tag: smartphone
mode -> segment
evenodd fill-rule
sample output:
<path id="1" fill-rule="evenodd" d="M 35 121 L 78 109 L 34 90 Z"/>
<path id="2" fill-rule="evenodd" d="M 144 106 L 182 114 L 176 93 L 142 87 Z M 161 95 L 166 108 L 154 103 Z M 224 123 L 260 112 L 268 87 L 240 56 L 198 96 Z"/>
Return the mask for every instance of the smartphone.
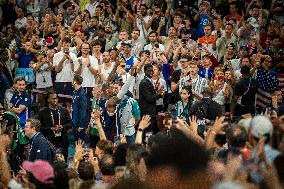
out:
<path id="1" fill-rule="evenodd" d="M 198 43 L 198 48 L 202 49 L 201 48 L 203 47 L 202 44 L 203 43 Z"/>
<path id="2" fill-rule="evenodd" d="M 183 46 L 186 46 L 187 40 L 186 39 L 182 39 L 181 42 Z"/>
<path id="3" fill-rule="evenodd" d="M 218 30 L 217 33 L 217 37 L 220 38 L 221 36 L 222 35 L 220 30 Z"/>
<path id="4" fill-rule="evenodd" d="M 161 17 L 160 19 L 162 23 L 163 22 L 165 21 L 165 17 Z"/>
<path id="5" fill-rule="evenodd" d="M 118 136 L 114 136 L 114 143 L 117 147 L 120 143 L 120 137 Z"/>
<path id="6" fill-rule="evenodd" d="M 149 140 L 149 138 L 154 134 L 151 132 L 146 132 L 145 135 L 145 143 L 147 144 Z"/>
<path id="7" fill-rule="evenodd" d="M 175 109 L 174 109 L 172 110 L 171 111 L 172 125 L 174 125 L 177 119 L 177 114 Z"/>
<path id="8" fill-rule="evenodd" d="M 83 152 L 84 154 L 88 154 L 90 151 L 90 144 L 86 143 L 84 144 L 83 145 Z"/>
<path id="9" fill-rule="evenodd" d="M 90 148 L 90 144 L 86 143 L 84 143 L 83 146 L 83 157 L 85 161 L 88 160 L 89 156 Z"/>
<path id="10" fill-rule="evenodd" d="M 205 119 L 199 119 L 197 120 L 198 128 L 197 130 L 199 135 L 202 136 L 203 136 L 206 128 L 205 125 Z"/>

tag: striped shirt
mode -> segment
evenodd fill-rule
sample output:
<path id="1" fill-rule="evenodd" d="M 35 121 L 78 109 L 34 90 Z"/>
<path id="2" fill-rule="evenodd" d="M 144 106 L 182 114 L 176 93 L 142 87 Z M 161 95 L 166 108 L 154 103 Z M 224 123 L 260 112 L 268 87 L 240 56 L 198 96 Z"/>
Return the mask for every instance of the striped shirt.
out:
<path id="1" fill-rule="evenodd" d="M 192 91 L 197 94 L 200 95 L 202 95 L 204 89 L 207 85 L 207 79 L 203 78 L 202 79 L 199 75 L 197 78 L 192 79 Z M 194 97 L 193 102 L 195 102 L 199 99 L 195 98 Z"/>

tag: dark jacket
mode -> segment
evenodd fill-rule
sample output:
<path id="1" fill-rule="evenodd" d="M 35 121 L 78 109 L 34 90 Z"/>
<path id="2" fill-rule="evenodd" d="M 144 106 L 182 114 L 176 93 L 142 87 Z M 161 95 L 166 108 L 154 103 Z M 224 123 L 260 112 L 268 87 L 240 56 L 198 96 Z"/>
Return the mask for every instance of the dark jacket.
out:
<path id="1" fill-rule="evenodd" d="M 31 148 L 29 156 L 29 161 L 34 161 L 39 159 L 48 161 L 48 162 L 52 163 L 54 159 L 54 153 L 52 147 L 45 137 L 39 132 L 38 131 L 31 139 Z"/>
<path id="2" fill-rule="evenodd" d="M 88 109 L 87 103 L 87 99 L 86 94 L 83 88 L 81 87 L 80 89 L 76 90 L 74 90 L 72 98 L 72 127 L 75 128 L 80 128 L 78 127 L 85 128 L 85 130 L 88 126 L 87 113 L 87 107 Z"/>
<path id="3" fill-rule="evenodd" d="M 217 116 L 221 117 L 223 113 L 222 110 L 222 106 L 216 102 L 209 98 L 204 98 L 194 103 L 194 104 L 191 109 L 190 114 L 190 116 L 194 115 L 198 117 L 199 116 L 195 114 L 205 113 L 204 114 L 203 118 L 211 120 L 215 120 Z M 205 111 L 202 110 L 205 109 Z"/>
<path id="4" fill-rule="evenodd" d="M 143 80 L 140 82 L 139 89 L 139 100 L 141 108 L 142 115 L 149 115 L 152 117 L 156 115 L 156 100 L 160 98 L 161 96 L 156 94 L 156 90 L 155 90 L 154 86 L 149 79 L 145 76 Z"/>
<path id="5" fill-rule="evenodd" d="M 48 107 L 47 107 L 39 112 L 39 117 L 38 117 L 41 123 L 41 126 L 40 130 L 44 136 L 58 148 L 65 148 L 67 145 L 67 129 L 72 127 L 71 126 L 71 118 L 69 113 L 66 108 L 62 107 L 63 106 L 58 106 L 58 109 L 54 110 L 53 110 Z M 55 136 L 51 128 L 55 125 L 59 125 L 59 122 L 63 127 L 61 137 L 55 137 Z M 60 123 L 59 120 L 59 116 L 60 118 Z M 53 124 L 54 121 L 54 125 Z"/>

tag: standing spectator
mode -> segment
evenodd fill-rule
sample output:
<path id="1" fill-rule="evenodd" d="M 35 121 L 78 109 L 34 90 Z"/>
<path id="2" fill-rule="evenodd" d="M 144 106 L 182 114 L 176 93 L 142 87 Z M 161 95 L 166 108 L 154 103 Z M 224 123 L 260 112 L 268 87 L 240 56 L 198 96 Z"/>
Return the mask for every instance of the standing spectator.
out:
<path id="1" fill-rule="evenodd" d="M 158 42 L 158 36 L 157 32 L 153 31 L 151 31 L 148 36 L 149 42 L 149 44 L 145 45 L 144 50 L 147 50 L 151 52 L 152 53 L 153 53 L 155 49 L 160 49 L 160 51 L 165 52 L 165 48 L 164 45 L 163 45 L 159 43 Z"/>
<path id="2" fill-rule="evenodd" d="M 55 154 L 54 150 L 51 145 L 49 141 L 44 137 L 40 131 L 40 121 L 36 119 L 27 119 L 26 125 L 24 131 L 25 131 L 25 135 L 30 139 L 31 143 L 31 147 L 28 160 L 31 161 L 40 160 L 38 159 L 49 161 L 47 162 L 53 163 Z"/>
<path id="3" fill-rule="evenodd" d="M 136 57 L 138 57 L 141 51 L 142 51 L 145 44 L 145 40 L 141 39 L 140 34 L 140 30 L 138 29 L 133 29 L 132 33 L 131 34 L 131 38 L 132 50 L 132 54 Z"/>
<path id="4" fill-rule="evenodd" d="M 72 100 L 72 126 L 73 134 L 75 138 L 76 141 L 80 139 L 85 140 L 86 136 L 86 130 L 88 126 L 87 121 L 87 107 L 88 109 L 86 95 L 84 90 L 82 87 L 83 79 L 81 76 L 75 75 L 73 81 L 73 85 L 75 90 L 73 91 Z"/>
<path id="5" fill-rule="evenodd" d="M 119 103 L 118 108 L 118 112 L 119 122 L 121 130 L 120 133 L 122 133 L 126 138 L 128 144 L 136 142 L 135 141 L 135 127 L 138 123 L 140 119 L 140 111 L 138 103 L 135 99 L 126 95 L 124 95 Z M 122 82 L 118 82 L 118 83 L 114 85 L 114 91 L 117 95 L 118 94 L 123 84 Z"/>
<path id="6" fill-rule="evenodd" d="M 139 99 L 141 106 L 142 115 L 150 115 L 152 120 L 151 122 L 152 124 L 152 131 L 154 131 L 155 132 L 157 128 L 153 128 L 154 120 L 157 113 L 156 108 L 156 100 L 160 98 L 164 95 L 164 90 L 166 89 L 161 89 L 161 88 L 156 91 L 152 81 L 153 73 L 153 66 L 149 64 L 146 64 L 144 67 L 145 76 L 143 80 L 140 82 L 139 89 Z"/>
<path id="7" fill-rule="evenodd" d="M 20 7 L 14 7 L 16 8 L 17 18 L 15 22 L 15 27 L 16 25 L 17 29 L 21 29 L 26 27 L 27 23 L 27 19 L 24 14 L 24 9 Z"/>
<path id="8" fill-rule="evenodd" d="M 192 100 L 191 94 L 192 96 L 192 91 L 190 86 L 186 86 L 182 88 L 180 93 L 181 99 L 181 101 L 178 101 L 176 104 L 175 110 L 176 112 L 177 117 L 178 117 L 183 120 L 188 122 L 189 120 L 188 121 L 190 110 L 190 108 L 192 104 Z"/>
<path id="9" fill-rule="evenodd" d="M 194 106 L 191 107 L 190 114 L 191 116 L 194 115 L 198 118 L 196 119 L 205 119 L 214 120 L 217 118 L 215 117 L 220 117 L 223 113 L 222 108 L 223 107 L 216 102 L 212 100 L 212 97 L 213 93 L 210 87 L 205 87 L 202 96 L 203 94 L 203 98 L 192 105 Z"/>
<path id="10" fill-rule="evenodd" d="M 229 20 L 233 19 L 237 21 L 237 26 L 240 21 L 241 23 L 242 17 L 242 16 L 238 14 L 238 11 L 237 2 L 233 2 L 228 6 L 230 6 L 230 10 L 229 14 L 224 17 L 224 21 L 228 22 Z"/>
<path id="11" fill-rule="evenodd" d="M 165 92 L 167 89 L 166 82 L 163 78 L 162 76 L 161 78 L 162 66 L 159 64 L 154 64 L 153 67 L 153 78 L 152 76 L 153 85 L 155 86 L 155 90 L 161 89 L 161 88 L 165 89 Z M 164 110 L 164 99 L 162 98 L 160 98 L 156 100 L 157 109 L 157 113 L 159 112 L 163 112 Z"/>
<path id="12" fill-rule="evenodd" d="M 198 44 L 199 46 L 197 47 L 206 47 L 212 55 L 213 54 L 214 54 L 213 46 L 215 42 L 216 38 L 216 36 L 214 35 L 212 35 L 212 29 L 211 24 L 208 24 L 204 26 L 204 36 L 203 36 L 199 38 L 198 38 L 197 42 L 200 44 Z M 200 54 L 203 55 L 204 55 L 204 53 Z"/>
<path id="13" fill-rule="evenodd" d="M 36 89 L 33 91 L 37 93 L 37 102 L 39 103 L 39 107 L 42 108 L 46 106 L 46 94 L 52 90 L 52 86 L 53 86 L 51 75 L 52 63 L 51 61 L 47 61 L 47 55 L 43 53 L 44 54 L 39 54 L 37 57 L 37 62 L 33 62 L 31 65 L 31 66 L 36 73 Z"/>
<path id="14" fill-rule="evenodd" d="M 194 63 L 194 62 L 190 64 L 189 69 L 189 76 L 191 80 L 192 93 L 194 97 L 193 102 L 196 102 L 197 100 L 202 98 L 203 91 L 204 89 L 207 85 L 207 81 L 206 79 L 199 76 L 198 73 L 198 67 L 197 63 Z"/>
<path id="15" fill-rule="evenodd" d="M 103 60 L 102 59 L 102 51 L 103 45 L 99 39 L 95 40 L 92 44 L 92 56 L 97 59 L 97 64 L 100 65 L 101 65 Z M 89 51 L 88 52 L 89 54 Z"/>
<path id="16" fill-rule="evenodd" d="M 235 85 L 233 97 L 231 105 L 231 114 L 236 116 L 240 116 L 244 114 L 249 113 L 254 114 L 255 112 L 255 95 L 257 91 L 258 85 L 257 81 L 250 76 L 250 67 L 246 65 L 241 66 L 241 71 L 242 77 L 239 82 L 238 81 Z"/>
<path id="17" fill-rule="evenodd" d="M 96 7 L 100 4 L 99 3 L 97 0 L 89 0 L 89 4 L 88 2 L 85 6 L 85 10 L 88 10 L 92 18 L 94 16 Z"/>
<path id="18" fill-rule="evenodd" d="M 68 149 L 67 140 L 67 132 L 66 132 L 70 127 L 71 129 L 71 118 L 69 113 L 66 108 L 63 107 L 58 105 L 58 98 L 56 93 L 49 93 L 47 97 L 48 105 L 49 106 L 39 112 L 39 117 L 38 117 L 41 123 L 41 126 L 40 130 L 45 137 L 50 141 L 58 148 L 62 148 L 64 156 L 67 157 L 67 147 Z"/>
<path id="19" fill-rule="evenodd" d="M 93 87 L 97 81 L 97 75 L 99 68 L 98 62 L 96 58 L 95 58 L 89 54 L 90 50 L 90 45 L 87 43 L 83 43 L 81 47 L 82 54 L 83 55 L 77 59 L 79 60 L 75 62 L 74 65 L 75 74 L 80 76 L 84 79 L 83 80 L 82 86 L 85 91 L 87 99 L 87 105 L 88 109 L 87 114 L 89 118 L 90 113 L 89 110 L 90 104 L 90 100 L 92 97 L 92 93 Z"/>
<path id="20" fill-rule="evenodd" d="M 198 71 L 198 75 L 203 78 L 205 78 L 209 80 L 212 78 L 214 70 L 211 68 L 212 64 L 212 62 L 210 58 L 210 55 L 209 54 L 205 54 L 203 57 L 202 67 L 200 67 Z"/>
<path id="21" fill-rule="evenodd" d="M 113 69 L 115 63 L 111 60 L 110 53 L 111 52 L 105 51 L 103 54 L 103 61 L 101 65 L 100 66 L 100 75 L 101 79 L 103 82 L 107 81 L 108 78 Z"/>
<path id="22" fill-rule="evenodd" d="M 30 66 L 30 62 L 35 59 L 35 54 L 34 56 L 35 51 L 32 47 L 32 43 L 30 42 L 26 42 L 22 47 L 20 50 L 22 50 L 16 54 L 15 52 L 16 48 L 14 45 L 11 51 L 11 58 L 19 61 L 21 69 L 22 68 L 29 68 Z"/>
<path id="23" fill-rule="evenodd" d="M 72 85 L 72 81 L 74 73 L 74 63 L 76 59 L 77 58 L 75 54 L 69 51 L 69 50 L 71 43 L 71 39 L 67 37 L 66 37 L 62 40 L 63 46 L 62 50 L 54 55 L 53 60 L 53 65 L 55 68 L 56 73 L 55 88 L 59 98 L 59 102 L 61 103 L 65 102 L 68 110 L 70 111 L 71 94 L 73 89 Z"/>
<path id="24" fill-rule="evenodd" d="M 140 38 L 143 42 L 144 41 L 147 39 L 148 34 L 148 30 L 150 25 L 148 24 L 151 18 L 151 16 L 147 15 L 147 8 L 146 4 L 141 4 L 140 7 L 139 11 L 138 9 L 137 12 L 136 25 L 140 32 Z"/>
<path id="25" fill-rule="evenodd" d="M 189 31 L 189 38 L 190 38 L 195 41 L 198 39 L 198 35 L 197 30 L 193 27 L 192 26 L 191 18 L 189 17 L 185 17 L 183 20 L 185 27 L 183 28 Z"/>
<path id="26" fill-rule="evenodd" d="M 202 2 L 199 7 L 199 11 L 197 13 L 194 17 L 194 19 L 198 24 L 198 36 L 200 37 L 204 36 L 204 33 L 206 36 L 205 30 L 205 26 L 210 24 L 210 21 L 212 21 L 212 19 L 210 15 L 210 3 L 207 1 L 202 1 Z"/>
<path id="27" fill-rule="evenodd" d="M 121 57 L 126 63 L 126 69 L 125 67 L 126 72 L 129 72 L 133 65 L 137 62 L 137 58 L 131 53 L 131 48 L 132 46 L 130 41 L 130 43 L 126 42 L 122 43 L 121 44 L 122 52 Z"/>
<path id="28" fill-rule="evenodd" d="M 232 24 L 228 23 L 227 23 L 225 27 L 225 35 L 217 39 L 216 40 L 217 53 L 217 57 L 219 61 L 225 55 L 226 49 L 228 45 L 228 44 L 232 44 L 233 47 L 236 47 L 237 43 L 237 39 L 234 35 L 233 32 L 233 28 L 234 28 Z"/>
<path id="29" fill-rule="evenodd" d="M 29 94 L 27 90 L 26 89 L 27 83 L 25 79 L 23 78 L 20 79 L 16 81 L 18 82 L 16 83 L 17 87 L 17 91 L 13 96 L 10 102 L 9 104 L 8 102 L 8 107 L 9 111 L 13 112 L 19 117 L 19 121 L 22 128 L 24 128 L 26 123 L 26 120 L 30 117 L 31 107 L 31 99 Z"/>

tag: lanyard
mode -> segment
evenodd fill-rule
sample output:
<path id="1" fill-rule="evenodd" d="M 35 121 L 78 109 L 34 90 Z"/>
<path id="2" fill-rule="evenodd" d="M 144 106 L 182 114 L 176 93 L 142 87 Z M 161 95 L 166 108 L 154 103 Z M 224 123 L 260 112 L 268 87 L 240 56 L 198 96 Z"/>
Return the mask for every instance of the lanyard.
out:
<path id="1" fill-rule="evenodd" d="M 60 119 L 61 121 L 61 117 L 60 113 L 59 108 L 57 109 L 58 115 L 58 125 L 61 125 Z M 55 125 L 54 116 L 51 109 L 50 108 L 50 113 L 53 125 Z"/>
<path id="2" fill-rule="evenodd" d="M 31 144 L 33 145 L 34 142 L 36 138 L 40 133 L 41 132 L 37 132 L 31 139 Z M 32 148 L 32 147 L 31 146 L 31 148 Z"/>

